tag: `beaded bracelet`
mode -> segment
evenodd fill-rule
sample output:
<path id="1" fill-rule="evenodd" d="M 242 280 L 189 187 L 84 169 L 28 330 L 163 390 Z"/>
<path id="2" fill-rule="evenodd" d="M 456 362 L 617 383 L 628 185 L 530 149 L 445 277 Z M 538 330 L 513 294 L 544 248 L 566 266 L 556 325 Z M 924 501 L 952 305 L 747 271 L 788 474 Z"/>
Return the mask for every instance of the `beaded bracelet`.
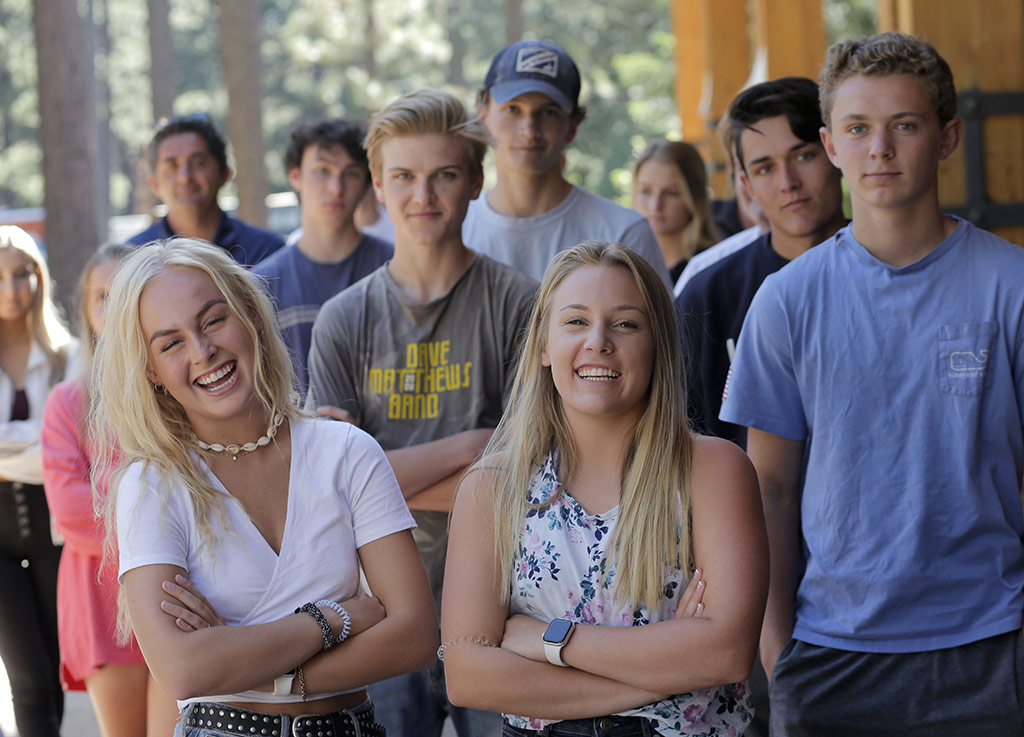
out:
<path id="1" fill-rule="evenodd" d="M 349 614 L 341 605 L 336 602 L 331 600 L 321 599 L 316 602 L 316 606 L 320 608 L 326 607 L 331 609 L 337 613 L 343 620 L 342 630 L 335 640 L 335 644 L 339 644 L 346 640 L 351 631 L 351 619 Z"/>
<path id="2" fill-rule="evenodd" d="M 447 650 L 451 647 L 458 644 L 477 644 L 489 647 L 498 647 L 486 638 L 478 635 L 468 635 L 452 638 L 447 640 L 440 645 L 437 651 L 437 656 L 440 661 L 444 661 Z"/>
<path id="3" fill-rule="evenodd" d="M 322 650 L 324 651 L 328 650 L 335 644 L 330 625 L 326 618 L 319 608 L 312 603 L 306 603 L 295 610 L 295 613 L 305 612 L 311 615 L 317 622 L 321 629 L 323 637 L 324 643 Z"/>

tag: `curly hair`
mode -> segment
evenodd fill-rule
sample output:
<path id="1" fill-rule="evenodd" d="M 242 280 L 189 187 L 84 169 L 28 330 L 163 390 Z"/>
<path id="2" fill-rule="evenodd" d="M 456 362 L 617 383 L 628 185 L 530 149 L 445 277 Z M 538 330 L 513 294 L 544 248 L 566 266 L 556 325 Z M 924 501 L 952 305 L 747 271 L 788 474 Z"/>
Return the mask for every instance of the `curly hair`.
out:
<path id="1" fill-rule="evenodd" d="M 819 78 L 819 100 L 825 125 L 831 127 L 831 114 L 836 91 L 842 82 L 853 76 L 907 75 L 920 79 L 934 106 L 940 125 L 944 126 L 957 115 L 956 91 L 952 72 L 948 64 L 930 43 L 898 31 L 890 31 L 869 37 L 838 42 L 829 48 Z"/>

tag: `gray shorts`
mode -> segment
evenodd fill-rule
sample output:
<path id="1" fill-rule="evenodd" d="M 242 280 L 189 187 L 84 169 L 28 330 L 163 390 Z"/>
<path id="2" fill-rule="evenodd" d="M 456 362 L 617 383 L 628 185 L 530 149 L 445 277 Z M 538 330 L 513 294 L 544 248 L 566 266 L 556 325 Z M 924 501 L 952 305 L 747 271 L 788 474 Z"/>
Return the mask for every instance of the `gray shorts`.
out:
<path id="1" fill-rule="evenodd" d="M 863 737 L 1024 737 L 1024 644 L 1019 630 L 962 646 L 934 651 L 894 654 L 849 652 L 790 640 L 777 661 L 770 686 L 771 711 L 770 726 L 771 737 Z"/>

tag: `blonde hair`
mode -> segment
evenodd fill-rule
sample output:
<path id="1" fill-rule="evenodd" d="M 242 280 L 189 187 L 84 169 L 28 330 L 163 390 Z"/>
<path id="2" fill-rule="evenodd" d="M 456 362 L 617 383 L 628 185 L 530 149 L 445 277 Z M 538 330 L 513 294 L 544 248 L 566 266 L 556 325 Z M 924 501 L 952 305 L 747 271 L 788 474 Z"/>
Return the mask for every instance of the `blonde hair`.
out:
<path id="1" fill-rule="evenodd" d="M 63 379 L 67 365 L 67 347 L 71 340 L 71 335 L 57 307 L 52 300 L 52 284 L 46 261 L 32 236 L 20 227 L 13 225 L 0 225 L 0 249 L 15 249 L 21 252 L 32 261 L 36 271 L 37 285 L 28 317 L 30 333 L 34 342 L 42 349 L 50 365 L 49 385 L 53 386 Z"/>
<path id="2" fill-rule="evenodd" d="M 697 149 L 688 143 L 663 139 L 652 140 L 637 159 L 633 167 L 632 194 L 635 202 L 637 191 L 637 179 L 642 165 L 652 160 L 671 165 L 676 169 L 677 180 L 684 203 L 691 214 L 691 219 L 680 235 L 683 251 L 689 257 L 706 249 L 720 240 L 713 218 L 708 190 L 708 181 L 705 163 Z"/>
<path id="3" fill-rule="evenodd" d="M 842 82 L 853 76 L 907 75 L 917 78 L 924 86 L 935 109 L 939 122 L 943 126 L 956 116 L 957 100 L 953 74 L 948 64 L 930 43 L 898 31 L 891 31 L 864 38 L 848 40 L 834 44 L 828 48 L 819 78 L 819 98 L 824 125 L 831 128 L 831 114 L 836 91 Z"/>
<path id="4" fill-rule="evenodd" d="M 270 418 L 277 411 L 290 418 L 300 417 L 290 357 L 278 331 L 274 311 L 259 279 L 230 258 L 223 249 L 197 239 L 171 238 L 141 247 L 125 260 L 115 274 L 110 290 L 104 330 L 98 341 L 90 373 L 91 407 L 89 421 L 90 439 L 99 452 L 92 474 L 94 490 L 109 476 L 110 481 L 104 509 L 108 533 L 107 555 L 113 543 L 118 479 L 128 465 L 138 460 L 155 469 L 160 478 L 179 480 L 190 496 L 203 546 L 214 537 L 209 515 L 214 510 L 226 524 L 223 496 L 211 486 L 194 457 L 210 458 L 210 451 L 201 451 L 187 413 L 171 395 L 156 391 L 144 372 L 148 361 L 148 345 L 140 323 L 140 300 L 151 279 L 171 268 L 198 269 L 210 279 L 224 297 L 231 311 L 239 318 L 254 345 L 254 393 L 259 404 Z M 160 484 L 153 492 L 167 495 L 170 484 Z"/>
<path id="5" fill-rule="evenodd" d="M 653 605 L 662 594 L 666 565 L 688 570 L 691 564 L 689 473 L 693 439 L 686 420 L 680 344 L 671 297 L 656 271 L 640 256 L 622 244 L 591 240 L 559 253 L 547 268 L 530 320 L 508 406 L 484 456 L 473 468 L 494 473 L 495 554 L 499 569 L 503 604 L 509 600 L 513 583 L 513 565 L 519 553 L 521 526 L 530 507 L 528 497 L 531 481 L 549 453 L 557 449 L 560 455 L 558 474 L 563 484 L 573 473 L 579 457 L 549 368 L 541 364 L 555 292 L 569 274 L 584 266 L 600 266 L 625 269 L 637 287 L 650 320 L 654 346 L 653 367 L 647 403 L 635 429 L 624 460 L 619 519 L 609 549 L 617 578 L 615 599 L 634 605 Z M 683 515 L 682 533 L 677 535 L 680 508 Z"/>
<path id="6" fill-rule="evenodd" d="M 485 126 L 478 118 L 470 116 L 464 104 L 450 92 L 426 88 L 409 93 L 392 102 L 371 118 L 364 143 L 371 171 L 378 179 L 382 173 L 382 145 L 391 138 L 433 133 L 447 134 L 463 141 L 471 174 L 483 178 L 482 166 L 490 138 Z"/>

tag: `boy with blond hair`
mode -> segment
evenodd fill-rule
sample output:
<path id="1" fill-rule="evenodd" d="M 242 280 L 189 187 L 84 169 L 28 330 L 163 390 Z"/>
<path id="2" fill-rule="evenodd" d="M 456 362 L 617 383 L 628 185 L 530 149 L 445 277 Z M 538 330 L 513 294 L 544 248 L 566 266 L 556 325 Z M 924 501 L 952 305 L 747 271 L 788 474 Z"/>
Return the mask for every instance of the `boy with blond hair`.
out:
<path id="1" fill-rule="evenodd" d="M 419 527 L 414 532 L 439 609 L 447 539 L 447 513 L 460 472 L 481 453 L 502 413 L 514 373 L 517 341 L 526 326 L 537 283 L 516 271 L 471 250 L 462 242 L 462 225 L 469 202 L 480 194 L 487 137 L 481 122 L 470 117 L 462 103 L 450 93 L 420 89 L 393 102 L 372 118 L 365 142 L 374 188 L 395 224 L 394 259 L 327 302 L 314 323 L 309 362 L 310 385 L 307 406 L 337 418 L 352 421 L 375 437 L 386 451 Z M 433 668 L 375 684 L 370 690 L 379 718 L 391 737 L 439 736 L 447 713 L 462 737 L 500 735 L 500 715 L 452 706 L 446 699 L 441 662 Z"/>
<path id="2" fill-rule="evenodd" d="M 771 677 L 773 735 L 1020 735 L 1024 729 L 1024 712 L 1018 686 L 1024 655 L 1020 629 L 1024 595 L 1024 554 L 1020 491 L 1024 446 L 1024 250 L 939 210 L 937 165 L 954 152 L 961 134 L 951 70 L 930 44 L 892 31 L 831 46 L 820 79 L 824 148 L 849 183 L 853 212 L 852 224 L 763 282 L 743 327 L 721 418 L 749 427 L 748 452 L 759 473 L 771 546 L 771 585 L 761 644 L 762 659 Z"/>

